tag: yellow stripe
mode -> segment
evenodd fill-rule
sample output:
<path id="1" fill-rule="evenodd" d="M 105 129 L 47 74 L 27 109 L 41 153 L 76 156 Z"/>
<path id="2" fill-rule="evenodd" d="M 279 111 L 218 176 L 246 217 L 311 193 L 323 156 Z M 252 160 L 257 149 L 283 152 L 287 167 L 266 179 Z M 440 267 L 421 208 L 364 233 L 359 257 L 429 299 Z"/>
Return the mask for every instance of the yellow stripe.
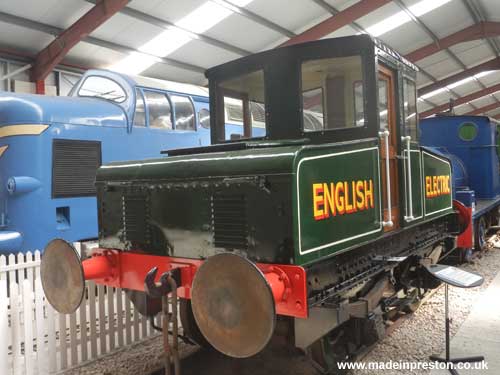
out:
<path id="1" fill-rule="evenodd" d="M 26 124 L 16 125 L 0 126 L 0 138 L 11 136 L 26 135 L 39 135 L 50 126 L 44 125 L 32 124 L 34 125 Z"/>
<path id="2" fill-rule="evenodd" d="M 9 145 L 4 145 L 6 146 L 0 146 L 0 158 L 6 150 L 7 150 L 8 146 Z"/>

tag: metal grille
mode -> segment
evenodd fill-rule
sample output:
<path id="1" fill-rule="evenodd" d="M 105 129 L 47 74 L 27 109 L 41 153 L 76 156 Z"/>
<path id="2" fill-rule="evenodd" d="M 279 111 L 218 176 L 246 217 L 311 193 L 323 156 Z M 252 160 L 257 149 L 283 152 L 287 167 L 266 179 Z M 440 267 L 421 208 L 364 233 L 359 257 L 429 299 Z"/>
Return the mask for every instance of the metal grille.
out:
<path id="1" fill-rule="evenodd" d="M 126 241 L 133 243 L 145 243 L 148 236 L 147 225 L 146 225 L 148 217 L 148 204 L 146 197 L 142 195 L 133 195 L 131 194 L 122 196 L 123 222 L 123 228 Z"/>
<path id="2" fill-rule="evenodd" d="M 96 172 L 101 164 L 101 143 L 97 141 L 65 140 L 59 139 L 54 139 L 52 150 L 52 194 L 53 198 L 73 197 L 84 196 L 91 196 L 96 194 L 95 184 L 95 178 Z"/>
<path id="3" fill-rule="evenodd" d="M 214 195 L 212 198 L 212 222 L 214 237 L 214 243 L 216 247 L 239 249 L 248 249 L 248 232 L 246 216 L 246 200 L 244 195 Z"/>

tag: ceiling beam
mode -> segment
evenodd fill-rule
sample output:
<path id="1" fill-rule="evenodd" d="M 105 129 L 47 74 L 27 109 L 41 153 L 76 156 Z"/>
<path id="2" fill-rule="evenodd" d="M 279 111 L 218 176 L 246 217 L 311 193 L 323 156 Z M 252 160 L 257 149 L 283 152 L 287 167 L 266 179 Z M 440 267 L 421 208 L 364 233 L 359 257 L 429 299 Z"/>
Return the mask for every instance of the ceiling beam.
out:
<path id="1" fill-rule="evenodd" d="M 445 37 L 437 40 L 406 55 L 405 57 L 410 61 L 415 62 L 459 43 L 480 39 L 498 36 L 500 35 L 500 22 L 480 22 Z"/>
<path id="2" fill-rule="evenodd" d="M 292 45 L 320 39 L 325 36 L 347 25 L 392 1 L 393 0 L 360 0 L 360 1 L 330 17 L 324 21 L 312 27 L 300 34 L 292 38 L 281 45 L 282 46 Z"/>
<path id="3" fill-rule="evenodd" d="M 161 58 L 145 53 L 133 48 L 93 37 L 88 36 L 82 40 L 90 44 L 116 51 L 123 54 L 138 53 L 152 57 L 161 63 L 188 71 L 204 74 L 206 69 L 200 66 L 195 65 L 179 61 L 175 59 L 167 58 Z M 0 12 L 0 22 L 3 22 L 16 25 L 25 28 L 56 36 L 64 30 L 59 28 L 21 17 L 2 12 Z"/>
<path id="4" fill-rule="evenodd" d="M 500 70 L 500 58 L 498 57 L 493 59 L 475 66 L 467 69 L 455 74 L 418 89 L 418 96 L 421 96 L 460 81 L 474 75 L 478 74 L 482 72 L 494 70 Z"/>
<path id="5" fill-rule="evenodd" d="M 454 99 L 453 103 L 455 107 L 456 106 L 468 103 L 469 102 L 486 96 L 494 93 L 500 91 L 500 84 L 497 84 L 490 87 L 480 90 L 468 95 Z M 422 118 L 428 117 L 434 114 L 442 112 L 449 109 L 450 103 L 445 103 L 436 107 L 420 113 L 419 117 Z"/>
<path id="6" fill-rule="evenodd" d="M 93 31 L 126 6 L 129 0 L 101 0 L 85 14 L 69 27 L 62 32 L 47 46 L 37 54 L 32 71 L 32 81 L 44 80 L 58 63 L 60 63 L 71 49 L 77 44 L 88 36 Z"/>
<path id="7" fill-rule="evenodd" d="M 491 104 L 490 104 L 473 110 L 466 113 L 463 114 L 465 115 L 478 115 L 483 114 L 487 112 L 500 107 L 500 102 L 496 102 Z"/>

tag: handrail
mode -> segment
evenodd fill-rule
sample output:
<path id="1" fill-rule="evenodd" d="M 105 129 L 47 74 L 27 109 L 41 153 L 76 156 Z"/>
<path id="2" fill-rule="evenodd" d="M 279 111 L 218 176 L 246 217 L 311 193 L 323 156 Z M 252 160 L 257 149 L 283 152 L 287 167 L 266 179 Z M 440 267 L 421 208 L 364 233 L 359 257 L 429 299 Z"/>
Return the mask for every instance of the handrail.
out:
<path id="1" fill-rule="evenodd" d="M 382 221 L 382 225 L 385 227 L 392 227 L 393 225 L 392 217 L 391 194 L 391 187 L 390 170 L 389 147 L 389 132 L 387 129 L 379 132 L 379 137 L 384 138 L 385 147 L 386 165 L 386 185 L 387 199 L 388 221 Z"/>
<path id="2" fill-rule="evenodd" d="M 414 220 L 413 211 L 412 187 L 412 181 L 411 172 L 412 174 L 411 165 L 411 136 L 404 136 L 400 139 L 404 142 L 406 142 L 407 156 L 407 162 L 408 188 L 409 210 L 409 215 L 404 217 L 407 222 L 408 221 Z"/>

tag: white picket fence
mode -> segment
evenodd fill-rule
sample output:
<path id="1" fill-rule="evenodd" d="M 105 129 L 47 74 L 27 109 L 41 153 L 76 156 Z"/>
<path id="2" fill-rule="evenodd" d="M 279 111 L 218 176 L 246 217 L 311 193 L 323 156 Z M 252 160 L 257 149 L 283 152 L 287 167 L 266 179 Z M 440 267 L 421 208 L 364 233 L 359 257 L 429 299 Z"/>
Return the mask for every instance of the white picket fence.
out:
<path id="1" fill-rule="evenodd" d="M 53 374 L 86 362 L 121 347 L 157 334 L 146 319 L 136 312 L 127 296 L 121 289 L 109 288 L 91 283 L 87 283 L 87 296 L 78 310 L 70 315 L 57 314 L 45 299 L 40 278 L 40 252 L 6 256 L 0 256 L 0 375 L 12 375 Z"/>

